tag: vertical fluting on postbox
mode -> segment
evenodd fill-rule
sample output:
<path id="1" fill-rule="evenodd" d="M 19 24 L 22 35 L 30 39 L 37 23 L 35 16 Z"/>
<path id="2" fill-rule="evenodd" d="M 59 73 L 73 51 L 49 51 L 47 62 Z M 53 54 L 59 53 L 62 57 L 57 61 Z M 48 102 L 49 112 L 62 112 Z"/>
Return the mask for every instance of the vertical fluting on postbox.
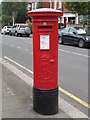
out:
<path id="1" fill-rule="evenodd" d="M 41 8 L 43 9 L 38 9 L 31 11 L 28 12 L 28 16 L 31 16 L 33 19 L 33 64 L 34 76 L 33 93 L 33 109 L 37 112 L 41 114 L 48 115 L 56 114 L 58 111 L 58 17 L 62 16 L 63 15 L 62 11 L 58 10 L 51 9 L 47 8 Z"/>

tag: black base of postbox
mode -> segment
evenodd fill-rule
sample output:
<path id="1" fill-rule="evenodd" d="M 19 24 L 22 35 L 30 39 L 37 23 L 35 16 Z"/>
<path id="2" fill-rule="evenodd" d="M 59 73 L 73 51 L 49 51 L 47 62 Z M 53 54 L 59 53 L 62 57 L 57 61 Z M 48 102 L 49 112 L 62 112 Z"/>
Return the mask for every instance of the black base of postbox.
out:
<path id="1" fill-rule="evenodd" d="M 37 112 L 44 115 L 52 115 L 58 113 L 58 88 L 49 90 L 44 90 L 36 89 L 34 86 L 33 89 L 33 109 Z"/>

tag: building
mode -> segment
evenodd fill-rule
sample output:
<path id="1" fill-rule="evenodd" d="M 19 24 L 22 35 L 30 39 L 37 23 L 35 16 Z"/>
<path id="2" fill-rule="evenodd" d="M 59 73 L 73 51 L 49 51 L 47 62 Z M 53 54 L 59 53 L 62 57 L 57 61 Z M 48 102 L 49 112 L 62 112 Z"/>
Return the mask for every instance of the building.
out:
<path id="1" fill-rule="evenodd" d="M 61 4 L 61 0 L 59 0 L 57 3 L 57 0 L 53 0 L 55 1 L 53 3 L 52 0 L 47 0 L 50 2 L 34 2 L 30 5 L 32 5 L 32 10 L 38 8 L 51 8 L 61 10 L 63 11 L 63 16 L 59 18 L 58 22 L 61 23 L 63 23 L 65 28 L 67 26 L 70 24 L 79 24 L 79 18 L 78 14 L 72 14 L 72 12 L 66 9 L 65 6 L 65 2 L 62 2 Z"/>
<path id="2" fill-rule="evenodd" d="M 71 14 L 73 13 L 65 8 L 65 3 L 63 3 L 62 6 L 63 13 L 63 17 L 61 18 L 61 22 L 64 23 L 65 27 L 67 25 L 68 27 L 68 24 L 79 24 L 79 18 L 78 14 Z"/>

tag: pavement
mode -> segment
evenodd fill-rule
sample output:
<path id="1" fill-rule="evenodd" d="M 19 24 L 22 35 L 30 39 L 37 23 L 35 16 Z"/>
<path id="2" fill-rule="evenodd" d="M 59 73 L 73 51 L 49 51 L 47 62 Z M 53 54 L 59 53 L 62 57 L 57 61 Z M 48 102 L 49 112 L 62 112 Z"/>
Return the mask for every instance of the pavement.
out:
<path id="1" fill-rule="evenodd" d="M 3 75 L 2 79 L 3 77 L 2 88 L 2 117 L 5 118 L 69 118 L 69 116 L 65 113 L 59 109 L 59 113 L 55 115 L 51 115 L 47 116 L 41 115 L 37 113 L 33 110 L 33 102 L 32 93 L 32 89 L 29 85 L 24 82 L 9 70 L 7 68 L 3 67 L 2 68 Z"/>
<path id="2" fill-rule="evenodd" d="M 72 118 L 70 119 L 79 118 L 84 118 L 84 120 L 85 120 L 89 118 L 83 113 L 74 107 L 69 104 L 65 101 L 59 97 L 59 112 L 55 115 L 43 115 L 36 113 L 33 109 L 33 104 L 32 91 L 33 81 L 32 83 L 32 78 L 28 76 L 18 69 L 5 61 L 0 59 L 0 64 L 2 64 L 2 118 L 66 118 L 64 119 Z"/>

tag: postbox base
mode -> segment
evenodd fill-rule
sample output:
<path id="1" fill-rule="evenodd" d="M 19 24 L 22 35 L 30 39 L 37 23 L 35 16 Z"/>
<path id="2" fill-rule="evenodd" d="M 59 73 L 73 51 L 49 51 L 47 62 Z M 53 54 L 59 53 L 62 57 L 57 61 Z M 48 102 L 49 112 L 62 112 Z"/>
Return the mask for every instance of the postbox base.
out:
<path id="1" fill-rule="evenodd" d="M 49 90 L 44 90 L 36 89 L 34 86 L 33 89 L 33 109 L 37 112 L 44 115 L 52 115 L 58 113 L 58 88 Z"/>

